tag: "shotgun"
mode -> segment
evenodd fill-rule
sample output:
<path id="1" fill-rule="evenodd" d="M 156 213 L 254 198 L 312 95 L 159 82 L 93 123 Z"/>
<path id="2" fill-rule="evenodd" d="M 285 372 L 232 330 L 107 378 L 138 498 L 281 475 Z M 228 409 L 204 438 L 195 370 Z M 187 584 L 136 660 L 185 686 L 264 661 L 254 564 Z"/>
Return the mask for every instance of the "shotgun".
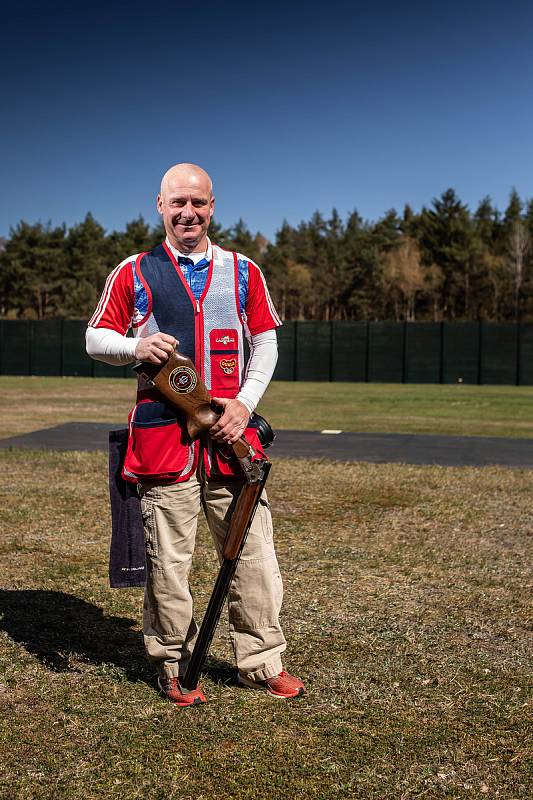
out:
<path id="1" fill-rule="evenodd" d="M 241 436 L 231 447 L 244 473 L 245 482 L 238 498 L 223 545 L 221 565 L 198 635 L 185 676 L 180 682 L 183 688 L 191 691 L 197 686 L 200 673 L 206 658 L 249 530 L 272 464 L 265 457 L 255 458 L 256 452 L 245 437 Z M 143 362 L 135 366 L 134 370 L 157 389 L 171 406 L 185 416 L 187 431 L 191 441 L 196 440 L 216 423 L 224 410 L 215 403 L 191 360 L 175 350 L 164 364 L 158 365 L 148 362 Z M 261 443 L 266 447 L 271 443 L 274 437 L 272 430 L 266 421 L 258 415 L 254 415 L 258 422 L 258 431 Z"/>

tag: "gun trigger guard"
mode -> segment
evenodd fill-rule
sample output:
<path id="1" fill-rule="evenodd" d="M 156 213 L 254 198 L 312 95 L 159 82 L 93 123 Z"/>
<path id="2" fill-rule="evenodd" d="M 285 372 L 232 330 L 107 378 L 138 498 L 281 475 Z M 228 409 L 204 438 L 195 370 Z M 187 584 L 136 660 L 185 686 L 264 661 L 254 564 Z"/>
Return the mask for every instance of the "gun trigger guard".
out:
<path id="1" fill-rule="evenodd" d="M 229 461 L 233 457 L 233 453 L 229 446 L 224 443 L 220 443 L 222 444 L 218 444 L 218 453 L 224 460 Z"/>

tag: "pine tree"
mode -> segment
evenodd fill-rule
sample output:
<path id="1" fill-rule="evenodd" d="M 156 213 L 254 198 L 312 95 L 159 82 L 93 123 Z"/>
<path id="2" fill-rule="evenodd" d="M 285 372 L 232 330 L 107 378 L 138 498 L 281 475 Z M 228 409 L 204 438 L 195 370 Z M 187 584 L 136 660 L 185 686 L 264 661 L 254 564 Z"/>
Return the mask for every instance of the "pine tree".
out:
<path id="1" fill-rule="evenodd" d="M 433 209 L 422 208 L 418 225 L 417 237 L 421 246 L 424 262 L 429 265 L 435 264 L 441 269 L 444 276 L 441 303 L 443 317 L 452 319 L 468 316 L 471 296 L 471 279 L 473 228 L 467 206 L 460 202 L 453 189 L 448 189 L 440 197 L 433 200 Z"/>
<path id="2" fill-rule="evenodd" d="M 108 274 L 116 265 L 115 253 L 111 251 L 109 238 L 105 238 L 105 230 L 89 212 L 83 221 L 69 230 L 66 242 L 68 265 L 64 280 L 64 293 L 63 312 L 66 316 L 88 318 L 94 310 Z M 130 254 L 126 253 L 123 258 Z"/>
<path id="3" fill-rule="evenodd" d="M 10 235 L 0 256 L 0 303 L 5 313 L 13 312 L 17 317 L 30 317 L 42 319 L 60 314 L 63 288 L 63 276 L 66 268 L 65 241 L 65 226 L 53 227 L 39 223 L 32 225 L 22 222 L 10 231 Z"/>

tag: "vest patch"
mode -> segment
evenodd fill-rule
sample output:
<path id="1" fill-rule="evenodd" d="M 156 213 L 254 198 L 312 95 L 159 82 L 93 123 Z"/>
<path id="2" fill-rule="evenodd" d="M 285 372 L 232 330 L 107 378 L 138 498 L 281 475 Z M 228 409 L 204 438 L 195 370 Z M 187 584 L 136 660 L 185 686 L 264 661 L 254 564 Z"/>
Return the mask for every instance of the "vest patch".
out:
<path id="1" fill-rule="evenodd" d="M 220 366 L 226 375 L 230 375 L 233 373 L 237 365 L 237 360 L 234 358 L 228 359 L 224 358 L 220 360 Z"/>

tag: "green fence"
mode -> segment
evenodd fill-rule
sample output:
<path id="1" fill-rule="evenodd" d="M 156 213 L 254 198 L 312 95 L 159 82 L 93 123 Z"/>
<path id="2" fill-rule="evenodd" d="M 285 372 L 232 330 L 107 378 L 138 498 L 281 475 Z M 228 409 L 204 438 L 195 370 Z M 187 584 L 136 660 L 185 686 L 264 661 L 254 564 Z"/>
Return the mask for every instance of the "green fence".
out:
<path id="1" fill-rule="evenodd" d="M 398 323 L 394 322 L 302 322 L 287 322 L 278 332 L 279 360 L 274 376 L 276 380 L 398 382 L 419 383 L 512 384 L 533 385 L 533 324 L 450 322 L 435 323 L 425 322 Z"/>
<path id="2" fill-rule="evenodd" d="M 70 376 L 105 377 L 131 377 L 131 367 L 115 367 L 94 360 L 88 357 L 85 351 L 85 333 L 87 326 L 86 322 L 79 320 L 52 320 L 38 321 L 0 320 L 0 374 L 9 375 Z"/>
<path id="3" fill-rule="evenodd" d="M 438 323 L 420 322 L 403 323 L 389 322 L 323 322 L 299 321 L 286 323 L 278 330 L 279 358 L 274 377 L 278 380 L 432 383 L 507 384 L 533 385 L 533 324 L 449 322 Z M 90 359 L 85 352 L 85 322 L 73 320 L 25 321 L 0 319 L 0 375 L 29 375 L 115 377 L 132 375 L 130 366 L 117 368 Z"/>

